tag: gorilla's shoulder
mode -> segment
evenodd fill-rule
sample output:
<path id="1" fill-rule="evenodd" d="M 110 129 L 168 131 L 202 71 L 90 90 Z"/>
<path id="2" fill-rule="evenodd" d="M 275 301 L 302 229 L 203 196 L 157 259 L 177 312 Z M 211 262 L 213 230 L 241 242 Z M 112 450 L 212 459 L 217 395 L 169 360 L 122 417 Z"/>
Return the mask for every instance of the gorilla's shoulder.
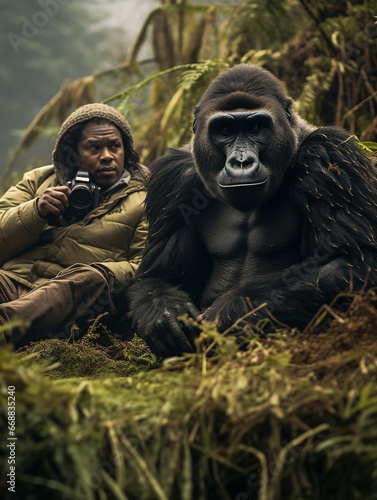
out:
<path id="1" fill-rule="evenodd" d="M 153 161 L 150 165 L 151 174 L 148 183 L 147 188 L 146 207 L 149 214 L 161 215 L 162 211 L 169 213 L 172 209 L 188 202 L 193 196 L 195 189 L 203 190 L 204 188 L 202 183 L 196 172 L 194 159 L 189 145 L 181 148 L 170 148 L 168 154 Z"/>
<path id="2" fill-rule="evenodd" d="M 169 148 L 167 154 L 155 160 L 150 164 L 151 176 L 154 181 L 169 174 L 174 177 L 178 175 L 188 173 L 186 172 L 191 172 L 195 173 L 194 159 L 189 145 L 181 148 Z"/>
<path id="3" fill-rule="evenodd" d="M 364 169 L 370 170 L 373 166 L 374 162 L 371 156 L 364 151 L 358 144 L 355 137 L 351 135 L 343 129 L 335 126 L 328 126 L 326 127 L 321 127 L 310 133 L 301 144 L 296 154 L 295 163 L 299 165 L 312 168 L 317 165 L 333 168 L 335 172 L 337 166 L 343 170 L 344 169 L 351 174 L 359 175 Z"/>
<path id="4" fill-rule="evenodd" d="M 373 157 L 361 148 L 354 137 L 344 130 L 337 127 L 322 127 L 309 134 L 301 144 L 294 159 L 290 173 L 291 183 L 290 189 L 291 199 L 301 208 L 307 219 L 315 230 L 315 234 L 327 234 L 337 241 L 337 248 L 349 248 L 353 245 L 359 252 L 361 248 L 369 248 L 377 238 L 377 208 L 373 200 L 377 199 L 377 169 Z M 371 247 L 376 247 L 374 242 Z"/>
<path id="5" fill-rule="evenodd" d="M 304 142 L 304 143 L 320 141 L 324 141 L 323 140 L 335 142 L 339 141 L 343 141 L 350 137 L 350 134 L 343 129 L 335 126 L 323 126 L 315 129 L 315 130 L 308 134 Z"/>

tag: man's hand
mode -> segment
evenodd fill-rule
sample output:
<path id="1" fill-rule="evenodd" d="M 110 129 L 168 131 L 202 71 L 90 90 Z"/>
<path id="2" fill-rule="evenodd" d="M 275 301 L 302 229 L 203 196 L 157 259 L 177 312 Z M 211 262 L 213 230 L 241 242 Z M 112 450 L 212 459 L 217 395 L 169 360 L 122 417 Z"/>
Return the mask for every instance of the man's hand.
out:
<path id="1" fill-rule="evenodd" d="M 66 186 L 57 186 L 48 188 L 38 200 L 37 203 L 37 208 L 39 213 L 42 217 L 46 217 L 50 214 L 57 216 L 61 215 L 69 205 L 68 199 L 72 191 Z"/>

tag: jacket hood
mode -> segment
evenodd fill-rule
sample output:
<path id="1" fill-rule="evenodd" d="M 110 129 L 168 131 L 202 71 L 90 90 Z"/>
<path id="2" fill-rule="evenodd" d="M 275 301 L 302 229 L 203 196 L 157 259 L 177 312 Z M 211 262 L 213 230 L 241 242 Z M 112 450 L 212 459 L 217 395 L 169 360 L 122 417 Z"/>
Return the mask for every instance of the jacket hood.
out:
<path id="1" fill-rule="evenodd" d="M 53 165 L 59 185 L 64 185 L 75 176 L 79 163 L 79 156 L 77 150 L 78 141 L 81 135 L 81 131 L 87 123 L 96 118 L 109 120 L 113 124 L 121 131 L 125 153 L 125 167 L 130 173 L 132 178 L 136 180 L 145 180 L 146 176 L 146 168 L 139 163 L 139 157 L 134 148 L 132 133 L 131 129 L 127 121 L 121 113 L 114 108 L 108 105 L 100 103 L 90 103 L 82 106 L 76 109 L 63 123 L 59 131 L 52 156 Z"/>

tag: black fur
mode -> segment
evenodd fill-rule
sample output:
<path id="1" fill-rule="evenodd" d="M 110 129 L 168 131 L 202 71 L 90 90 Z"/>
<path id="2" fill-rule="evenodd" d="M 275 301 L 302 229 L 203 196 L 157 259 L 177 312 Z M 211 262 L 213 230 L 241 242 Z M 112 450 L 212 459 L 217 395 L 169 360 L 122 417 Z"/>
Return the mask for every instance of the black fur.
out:
<path id="1" fill-rule="evenodd" d="M 147 247 L 129 294 L 132 317 L 138 332 L 158 355 L 167 356 L 191 349 L 196 332 L 190 324 L 176 318 L 185 313 L 195 317 L 201 314 L 210 319 L 217 319 L 223 330 L 245 314 L 245 298 L 254 306 L 266 301 L 275 317 L 291 326 L 304 327 L 321 305 L 332 300 L 338 293 L 350 286 L 361 287 L 368 275 L 370 285 L 377 283 L 377 171 L 372 160 L 344 130 L 334 127 L 314 128 L 301 119 L 291 108 L 292 101 L 286 96 L 278 80 L 265 70 L 252 66 L 240 65 L 220 75 L 210 87 L 195 110 L 195 134 L 192 146 L 174 150 L 152 163 L 146 203 L 150 226 Z M 208 133 L 208 125 L 211 114 L 240 110 L 268 110 L 274 121 L 274 136 L 270 146 L 263 154 L 263 166 L 272 179 L 258 204 L 253 205 L 254 188 L 242 187 L 244 193 L 250 188 L 250 205 L 222 210 L 221 205 L 232 205 L 232 198 L 227 198 L 214 182 L 215 174 L 223 168 L 225 153 L 214 148 Z M 285 248 L 273 255 L 268 262 L 272 264 L 253 267 L 248 261 L 254 262 L 249 246 L 258 245 L 258 223 L 249 226 L 254 228 L 246 236 L 241 222 L 251 220 L 254 213 L 263 214 L 263 207 L 276 207 L 278 217 L 280 195 L 284 200 L 287 192 L 297 212 L 291 222 L 299 218 L 298 258 L 286 265 L 284 259 Z M 235 229 L 234 241 L 242 237 L 242 247 L 234 256 L 235 272 L 241 272 L 230 287 L 233 261 L 227 256 L 222 260 L 229 264 L 214 280 L 212 273 L 216 254 L 211 255 L 202 232 L 212 224 L 210 206 L 219 221 L 228 222 L 224 214 L 230 214 L 240 226 L 239 234 Z M 231 223 L 229 231 L 224 227 L 224 256 L 227 251 L 227 234 L 233 236 Z M 261 237 L 262 247 L 269 251 L 268 226 L 266 235 Z M 247 318 L 251 323 L 267 314 L 263 308 L 256 316 Z M 296 244 L 293 236 L 289 244 L 294 249 Z M 256 261 L 263 264 L 263 251 Z"/>

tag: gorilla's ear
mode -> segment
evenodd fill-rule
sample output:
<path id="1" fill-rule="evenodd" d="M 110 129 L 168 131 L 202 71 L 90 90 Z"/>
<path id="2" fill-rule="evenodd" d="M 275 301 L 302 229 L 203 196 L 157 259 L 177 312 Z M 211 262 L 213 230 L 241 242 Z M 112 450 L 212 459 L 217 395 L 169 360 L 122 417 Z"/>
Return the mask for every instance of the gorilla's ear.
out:
<path id="1" fill-rule="evenodd" d="M 292 118 L 291 109 L 293 104 L 293 100 L 291 99 L 287 99 L 285 108 L 285 112 L 288 120 L 290 123 Z"/>
<path id="2" fill-rule="evenodd" d="M 193 123 L 192 128 L 194 134 L 195 134 L 197 126 L 197 120 L 195 116 Z"/>

